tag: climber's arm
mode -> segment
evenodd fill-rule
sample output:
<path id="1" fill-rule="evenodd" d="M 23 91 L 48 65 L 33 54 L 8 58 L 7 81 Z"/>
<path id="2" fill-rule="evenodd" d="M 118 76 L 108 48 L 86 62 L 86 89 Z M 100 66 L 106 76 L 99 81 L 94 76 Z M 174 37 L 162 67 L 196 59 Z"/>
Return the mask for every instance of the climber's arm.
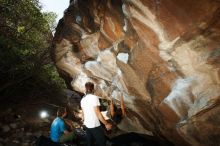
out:
<path id="1" fill-rule="evenodd" d="M 123 93 L 121 93 L 120 102 L 122 113 L 123 118 L 125 115 L 125 111 L 124 100 Z"/>
<path id="2" fill-rule="evenodd" d="M 114 108 L 114 104 L 112 98 L 111 100 L 110 107 L 110 111 L 111 117 L 114 117 L 115 113 Z"/>

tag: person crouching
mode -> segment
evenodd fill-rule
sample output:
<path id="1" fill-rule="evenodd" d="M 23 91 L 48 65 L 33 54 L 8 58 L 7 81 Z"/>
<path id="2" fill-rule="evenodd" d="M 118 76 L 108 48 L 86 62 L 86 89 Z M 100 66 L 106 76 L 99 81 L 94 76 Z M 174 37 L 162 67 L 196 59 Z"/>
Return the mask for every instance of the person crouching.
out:
<path id="1" fill-rule="evenodd" d="M 66 118 L 67 113 L 66 108 L 59 108 L 57 112 L 57 116 L 52 123 L 51 126 L 50 131 L 51 129 L 50 137 L 53 142 L 58 143 L 64 143 L 70 141 L 72 141 L 75 137 L 74 133 L 73 132 L 69 132 L 66 128 L 66 127 L 64 120 L 65 116 Z"/>

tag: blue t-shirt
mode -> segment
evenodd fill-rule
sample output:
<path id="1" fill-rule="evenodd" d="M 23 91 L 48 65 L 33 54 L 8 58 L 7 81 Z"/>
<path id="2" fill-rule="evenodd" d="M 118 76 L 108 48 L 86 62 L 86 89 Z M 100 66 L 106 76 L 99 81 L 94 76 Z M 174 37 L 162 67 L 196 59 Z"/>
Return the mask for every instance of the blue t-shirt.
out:
<path id="1" fill-rule="evenodd" d="M 50 131 L 51 129 L 50 137 L 53 142 L 59 142 L 59 140 L 61 136 L 64 132 L 66 130 L 64 121 L 60 118 L 58 116 L 52 123 L 51 127 Z"/>

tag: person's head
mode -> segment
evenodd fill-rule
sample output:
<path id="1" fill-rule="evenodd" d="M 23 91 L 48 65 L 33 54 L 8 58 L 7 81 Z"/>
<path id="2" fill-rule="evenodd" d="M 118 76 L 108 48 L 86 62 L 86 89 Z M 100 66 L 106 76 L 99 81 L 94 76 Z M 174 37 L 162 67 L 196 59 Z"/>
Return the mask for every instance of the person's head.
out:
<path id="1" fill-rule="evenodd" d="M 114 115 L 113 119 L 116 124 L 120 123 L 123 117 L 122 113 L 122 109 L 120 108 L 115 108 L 115 117 Z"/>
<path id="2" fill-rule="evenodd" d="M 85 84 L 86 92 L 87 94 L 92 93 L 94 93 L 94 84 L 92 82 L 88 82 Z"/>
<path id="3" fill-rule="evenodd" d="M 67 114 L 66 108 L 58 108 L 57 113 L 57 117 L 64 118 Z"/>
<path id="4" fill-rule="evenodd" d="M 117 108 L 116 113 L 116 115 L 122 117 L 122 109 L 121 108 Z"/>

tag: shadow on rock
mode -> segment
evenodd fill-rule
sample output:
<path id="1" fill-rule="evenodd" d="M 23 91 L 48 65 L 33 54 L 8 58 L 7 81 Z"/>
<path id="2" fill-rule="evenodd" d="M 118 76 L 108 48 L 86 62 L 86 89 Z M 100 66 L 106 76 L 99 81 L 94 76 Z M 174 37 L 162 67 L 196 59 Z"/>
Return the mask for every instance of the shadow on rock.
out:
<path id="1" fill-rule="evenodd" d="M 127 133 L 129 134 L 124 134 L 113 138 L 109 141 L 111 141 L 111 146 L 174 146 L 174 145 L 167 141 L 163 141 L 151 136 L 148 136 L 135 133 Z"/>

